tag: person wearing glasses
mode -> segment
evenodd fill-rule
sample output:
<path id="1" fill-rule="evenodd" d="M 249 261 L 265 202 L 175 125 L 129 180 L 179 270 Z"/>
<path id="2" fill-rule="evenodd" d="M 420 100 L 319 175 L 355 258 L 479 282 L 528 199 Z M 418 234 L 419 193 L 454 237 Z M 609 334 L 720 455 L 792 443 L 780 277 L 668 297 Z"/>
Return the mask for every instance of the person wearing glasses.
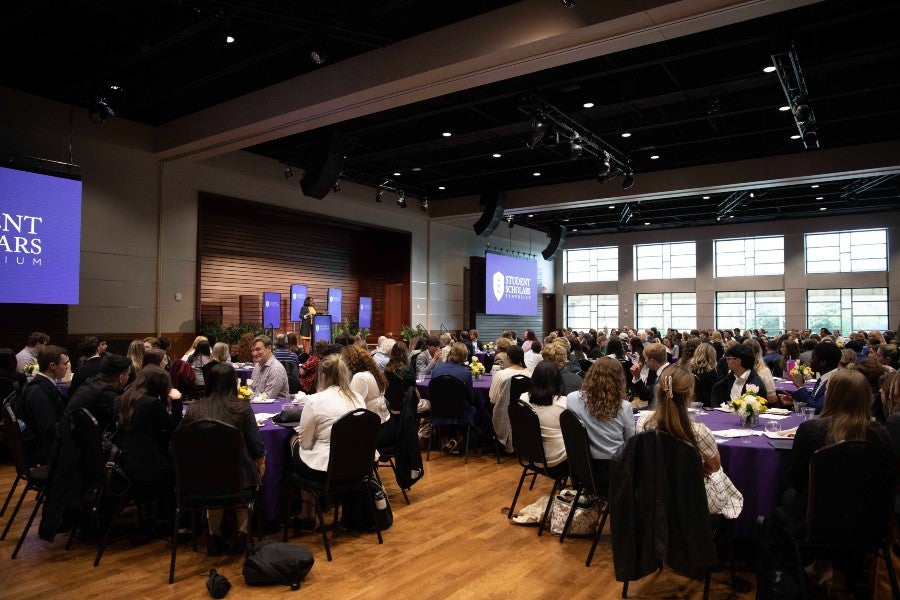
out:
<path id="1" fill-rule="evenodd" d="M 756 358 L 754 351 L 748 346 L 737 344 L 732 346 L 725 351 L 725 359 L 729 372 L 713 385 L 711 396 L 711 402 L 714 407 L 738 398 L 747 391 L 747 385 L 757 386 L 757 394 L 763 398 L 767 397 L 767 389 L 761 377 L 753 368 Z"/>
<path id="2" fill-rule="evenodd" d="M 56 427 L 65 406 L 65 400 L 55 382 L 66 375 L 70 362 L 67 352 L 64 348 L 49 344 L 41 349 L 37 355 L 38 370 L 33 378 L 26 386 L 15 412 L 18 419 L 24 422 L 23 439 L 25 443 L 29 461 L 33 464 L 48 465 L 53 443 L 56 436 Z"/>

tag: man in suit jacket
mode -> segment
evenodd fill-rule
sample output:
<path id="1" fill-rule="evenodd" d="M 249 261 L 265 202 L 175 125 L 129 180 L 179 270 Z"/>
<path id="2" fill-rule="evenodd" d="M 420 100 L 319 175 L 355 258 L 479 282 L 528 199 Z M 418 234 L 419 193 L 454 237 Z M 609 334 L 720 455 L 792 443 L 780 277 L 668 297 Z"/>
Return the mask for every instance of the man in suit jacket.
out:
<path id="1" fill-rule="evenodd" d="M 642 368 L 641 363 L 635 363 L 630 369 L 632 376 L 632 387 L 634 391 L 634 395 L 647 402 L 652 404 L 654 390 L 657 383 L 665 368 L 669 365 L 666 348 L 660 343 L 656 342 L 645 347 L 643 351 L 643 358 L 649 370 L 646 383 L 640 379 L 640 375 Z"/>
<path id="2" fill-rule="evenodd" d="M 811 368 L 820 375 L 812 392 L 804 387 L 803 377 L 798 373 L 791 376 L 793 382 L 798 389 L 790 394 L 795 401 L 803 402 L 808 406 L 814 407 L 816 414 L 820 413 L 824 407 L 825 395 L 828 380 L 837 369 L 841 358 L 841 349 L 835 344 L 831 342 L 819 342 L 813 349 L 810 361 Z"/>
<path id="3" fill-rule="evenodd" d="M 84 382 L 100 373 L 102 358 L 99 351 L 100 341 L 98 337 L 92 336 L 86 336 L 80 340 L 78 345 L 79 349 L 82 353 L 82 358 L 72 377 L 68 393 L 68 398 L 71 399 L 77 390 Z"/>
<path id="4" fill-rule="evenodd" d="M 711 396 L 711 402 L 713 406 L 718 406 L 723 403 L 728 403 L 738 398 L 747 391 L 747 385 L 753 385 L 758 388 L 757 393 L 760 397 L 765 398 L 767 394 L 767 390 L 761 378 L 753 369 L 755 361 L 755 353 L 750 347 L 742 344 L 731 345 L 725 352 L 725 357 L 729 372 L 713 385 Z"/>
<path id="5" fill-rule="evenodd" d="M 26 386 L 16 411 L 16 416 L 26 424 L 23 434 L 26 443 L 29 461 L 35 464 L 48 464 L 52 447 L 56 435 L 56 427 L 64 408 L 65 401 L 56 384 L 56 380 L 65 376 L 69 365 L 69 358 L 65 349 L 54 345 L 47 345 L 37 354 L 38 371 Z"/>

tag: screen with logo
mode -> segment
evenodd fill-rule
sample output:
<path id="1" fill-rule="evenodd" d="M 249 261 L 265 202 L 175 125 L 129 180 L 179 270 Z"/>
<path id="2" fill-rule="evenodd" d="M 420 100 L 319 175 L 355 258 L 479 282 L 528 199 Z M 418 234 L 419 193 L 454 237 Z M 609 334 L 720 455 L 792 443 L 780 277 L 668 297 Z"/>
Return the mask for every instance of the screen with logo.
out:
<path id="1" fill-rule="evenodd" d="M 0 282 L 0 303 L 79 304 L 79 278 L 82 186 L 81 180 L 0 167 Z"/>
<path id="2" fill-rule="evenodd" d="M 281 294 L 276 292 L 263 292 L 263 327 L 277 329 L 281 327 L 280 318 L 280 312 Z"/>
<path id="3" fill-rule="evenodd" d="M 511 257 L 497 254 L 486 253 L 486 314 L 537 316 L 537 297 L 538 289 L 536 261 Z"/>
<path id="4" fill-rule="evenodd" d="M 332 319 L 331 315 L 316 314 L 313 319 L 313 342 L 323 340 L 328 342 L 332 342 Z"/>
<path id="5" fill-rule="evenodd" d="M 359 297 L 359 307 L 358 326 L 361 328 L 371 328 L 372 306 L 372 297 Z"/>
<path id="6" fill-rule="evenodd" d="M 306 285 L 300 284 L 291 284 L 290 322 L 300 322 L 301 320 L 299 314 L 307 295 L 308 289 Z"/>
<path id="7" fill-rule="evenodd" d="M 328 303 L 327 301 L 328 312 L 331 316 L 332 322 L 337 323 L 342 323 L 342 288 L 328 288 Z"/>

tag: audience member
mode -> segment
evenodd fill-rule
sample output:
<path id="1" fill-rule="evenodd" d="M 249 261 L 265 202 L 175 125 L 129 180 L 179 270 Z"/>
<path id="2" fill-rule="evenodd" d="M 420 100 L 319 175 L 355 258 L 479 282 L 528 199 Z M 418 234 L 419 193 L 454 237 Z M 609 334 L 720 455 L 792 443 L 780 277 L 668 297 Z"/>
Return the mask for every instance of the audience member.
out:
<path id="1" fill-rule="evenodd" d="M 735 343 L 726 350 L 725 357 L 729 370 L 727 374 L 716 382 L 712 389 L 711 396 L 712 405 L 716 406 L 733 401 L 748 391 L 748 386 L 755 386 L 757 395 L 765 399 L 768 393 L 764 382 L 757 372 L 753 369 L 756 357 L 752 348 L 743 344 Z"/>
<path id="2" fill-rule="evenodd" d="M 382 426 L 378 436 L 377 447 L 381 448 L 393 445 L 396 439 L 399 426 L 399 418 L 393 418 L 388 408 L 384 395 L 387 385 L 387 380 L 382 371 L 378 369 L 371 355 L 360 345 L 354 344 L 343 349 L 341 353 L 351 375 L 350 388 L 362 397 L 367 409 L 379 416 Z"/>
<path id="3" fill-rule="evenodd" d="M 524 353 L 520 347 L 514 345 L 507 348 L 508 367 L 499 371 L 493 376 L 489 392 L 489 400 L 493 404 L 492 419 L 495 434 L 498 442 L 503 445 L 506 451 L 510 453 L 514 451 L 512 440 L 512 435 L 509 414 L 511 379 L 517 375 L 530 376 L 524 364 Z"/>
<path id="4" fill-rule="evenodd" d="M 299 364 L 297 354 L 288 348 L 287 336 L 282 333 L 275 335 L 273 355 L 282 365 L 287 373 L 299 378 Z"/>
<path id="5" fill-rule="evenodd" d="M 541 353 L 542 359 L 549 360 L 555 364 L 561 372 L 562 386 L 562 394 L 567 395 L 580 389 L 582 385 L 582 378 L 578 375 L 570 371 L 566 370 L 567 358 L 567 353 L 564 345 L 554 342 L 542 346 Z"/>
<path id="6" fill-rule="evenodd" d="M 38 355 L 42 349 L 50 343 L 50 338 L 47 334 L 40 332 L 33 332 L 28 338 L 26 345 L 16 356 L 17 364 L 17 372 L 24 372 L 24 368 L 29 365 L 36 363 Z"/>
<path id="7" fill-rule="evenodd" d="M 696 401 L 702 402 L 705 407 L 713 407 L 712 400 L 712 390 L 714 385 L 720 379 L 716 369 L 716 356 L 715 351 L 712 345 L 708 343 L 701 343 L 696 349 L 688 366 L 695 378 L 695 395 Z"/>
<path id="8" fill-rule="evenodd" d="M 115 400 L 121 394 L 129 378 L 132 366 L 131 361 L 126 357 L 112 354 L 102 359 L 100 373 L 83 384 L 70 399 L 64 411 L 69 413 L 80 408 L 86 408 L 93 415 L 102 431 L 107 431 L 115 421 Z"/>
<path id="9" fill-rule="evenodd" d="M 811 355 L 810 366 L 819 376 L 812 392 L 805 388 L 803 378 L 800 373 L 796 373 L 790 377 L 798 390 L 790 393 L 794 401 L 804 402 L 806 406 L 814 406 L 816 414 L 820 413 L 824 407 L 828 381 L 837 371 L 841 356 L 841 350 L 836 344 L 828 342 L 821 342 L 815 345 Z"/>
<path id="10" fill-rule="evenodd" d="M 269 398 L 283 398 L 289 396 L 289 387 L 287 375 L 284 367 L 275 357 L 272 350 L 273 342 L 268 336 L 260 335 L 253 338 L 252 354 L 255 365 L 252 374 L 252 383 L 251 388 L 255 395 L 264 394 Z"/>
<path id="11" fill-rule="evenodd" d="M 64 376 L 69 366 L 69 358 L 64 348 L 39 342 L 42 346 L 37 356 L 37 371 L 32 379 L 25 387 L 18 405 L 14 411 L 18 419 L 24 423 L 23 436 L 30 464 L 47 464 L 51 455 L 52 446 L 56 436 L 56 426 L 63 411 L 65 403 L 64 399 L 56 384 L 56 380 Z"/>
<path id="12" fill-rule="evenodd" d="M 86 336 L 81 339 L 78 344 L 78 348 L 82 355 L 78 365 L 74 372 L 70 385 L 67 397 L 72 398 L 76 390 L 87 380 L 99 373 L 102 358 L 99 352 L 100 340 L 95 336 Z"/>
<path id="13" fill-rule="evenodd" d="M 530 391 L 522 394 L 520 399 L 528 403 L 538 416 L 541 426 L 541 436 L 548 467 L 564 466 L 567 458 L 560 425 L 560 415 L 567 407 L 567 398 L 560 393 L 562 384 L 560 372 L 553 362 L 542 360 L 534 369 L 530 383 Z"/>
<path id="14" fill-rule="evenodd" d="M 425 349 L 417 355 L 415 366 L 417 375 L 423 377 L 433 372 L 435 365 L 440 361 L 439 343 L 438 339 L 433 336 L 428 336 L 425 341 Z"/>

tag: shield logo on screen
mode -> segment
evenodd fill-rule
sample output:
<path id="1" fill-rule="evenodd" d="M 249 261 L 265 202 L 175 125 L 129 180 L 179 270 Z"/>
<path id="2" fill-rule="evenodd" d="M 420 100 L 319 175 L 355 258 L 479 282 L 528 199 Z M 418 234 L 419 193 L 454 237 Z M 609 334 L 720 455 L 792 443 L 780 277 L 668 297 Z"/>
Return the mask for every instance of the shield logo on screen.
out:
<path id="1" fill-rule="evenodd" d="M 504 275 L 498 271 L 493 276 L 493 290 L 495 298 L 499 302 L 502 298 L 504 294 Z"/>
<path id="2" fill-rule="evenodd" d="M 265 303 L 265 307 L 268 308 L 270 306 L 270 302 L 267 300 Z"/>
<path id="3" fill-rule="evenodd" d="M 292 300 L 297 300 L 297 294 L 292 294 Z"/>

